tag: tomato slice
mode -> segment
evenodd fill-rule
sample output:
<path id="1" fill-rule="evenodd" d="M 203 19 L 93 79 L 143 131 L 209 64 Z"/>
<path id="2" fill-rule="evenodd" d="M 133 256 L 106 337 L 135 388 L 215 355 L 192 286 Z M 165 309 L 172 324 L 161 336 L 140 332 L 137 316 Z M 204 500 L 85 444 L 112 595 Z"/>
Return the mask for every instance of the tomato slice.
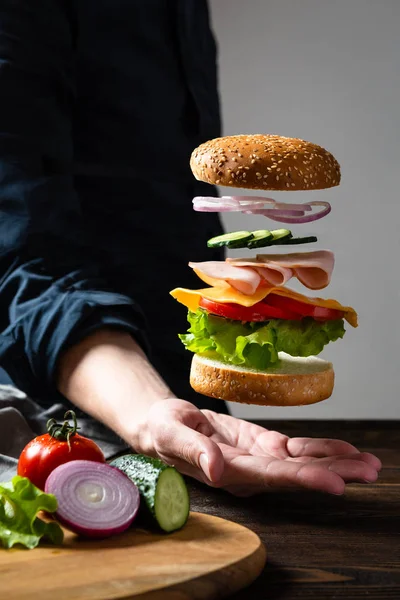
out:
<path id="1" fill-rule="evenodd" d="M 208 312 L 213 314 L 234 320 L 243 321 L 264 321 L 270 319 L 300 320 L 302 316 L 282 307 L 269 305 L 264 302 L 259 302 L 251 307 L 246 307 L 233 303 L 220 303 L 202 297 L 199 302 L 199 306 Z"/>
<path id="2" fill-rule="evenodd" d="M 339 310 L 316 306 L 314 309 L 314 313 L 313 318 L 318 321 L 335 320 L 344 318 L 344 312 Z"/>
<path id="3" fill-rule="evenodd" d="M 271 293 L 262 301 L 269 305 L 282 308 L 285 310 L 293 311 L 302 317 L 310 316 L 319 321 L 334 320 L 343 318 L 344 314 L 343 312 L 336 309 L 321 307 L 299 301 L 291 298 L 285 297 Z"/>
<path id="4" fill-rule="evenodd" d="M 271 293 L 262 301 L 267 304 L 276 307 L 280 307 L 286 310 L 289 310 L 303 317 L 308 316 L 313 316 L 315 307 L 314 305 L 309 305 L 305 303 L 283 296 Z"/>
<path id="5" fill-rule="evenodd" d="M 264 300 L 257 303 L 251 307 L 246 307 L 233 303 L 221 303 L 202 297 L 199 302 L 199 306 L 208 312 L 213 314 L 234 320 L 243 321 L 264 321 L 270 319 L 301 320 L 304 317 L 311 317 L 318 321 L 336 320 L 343 318 L 344 313 L 338 310 L 311 305 L 300 301 L 275 294 L 269 294 Z"/>

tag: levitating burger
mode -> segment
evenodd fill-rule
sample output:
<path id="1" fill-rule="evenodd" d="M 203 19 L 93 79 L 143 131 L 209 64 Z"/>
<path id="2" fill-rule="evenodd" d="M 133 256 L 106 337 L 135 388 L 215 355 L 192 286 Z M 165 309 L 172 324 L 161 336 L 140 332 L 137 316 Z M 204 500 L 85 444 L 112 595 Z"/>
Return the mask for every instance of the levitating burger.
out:
<path id="1" fill-rule="evenodd" d="M 334 254 L 329 250 L 310 250 L 308 245 L 317 241 L 316 236 L 294 237 L 290 228 L 293 224 L 310 223 L 330 213 L 330 204 L 322 200 L 305 203 L 278 202 L 264 195 L 256 196 L 235 195 L 218 198 L 198 197 L 192 201 L 196 211 L 232 211 L 260 215 L 260 225 L 272 220 L 274 228 L 232 232 L 207 240 L 208 247 L 222 246 L 243 250 L 243 256 L 219 261 L 188 263 L 202 282 L 197 290 L 176 288 L 170 294 L 187 308 L 190 327 L 187 333 L 179 336 L 186 349 L 194 353 L 190 376 L 191 386 L 199 393 L 224 400 L 263 405 L 303 405 L 322 401 L 332 394 L 334 383 L 334 371 L 331 363 L 319 357 L 325 346 L 345 336 L 345 322 L 357 327 L 357 313 L 336 300 L 319 297 L 319 291 L 329 286 L 334 265 Z M 190 164 L 195 177 L 207 183 L 255 190 L 282 191 L 319 190 L 340 185 L 340 167 L 334 157 L 322 147 L 303 140 L 272 135 L 239 135 L 214 139 L 201 145 L 193 152 Z M 305 293 L 295 292 L 289 285 L 294 277 L 301 283 Z"/>

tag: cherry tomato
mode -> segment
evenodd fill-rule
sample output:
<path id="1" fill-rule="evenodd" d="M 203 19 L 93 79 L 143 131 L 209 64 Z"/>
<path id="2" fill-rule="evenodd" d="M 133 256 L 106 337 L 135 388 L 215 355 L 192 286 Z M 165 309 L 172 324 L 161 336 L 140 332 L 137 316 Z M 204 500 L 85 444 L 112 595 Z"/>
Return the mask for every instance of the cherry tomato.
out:
<path id="1" fill-rule="evenodd" d="M 265 298 L 264 302 L 271 306 L 278 307 L 295 312 L 302 317 L 310 316 L 319 321 L 334 320 L 343 318 L 344 314 L 343 312 L 336 309 L 325 308 L 302 302 L 297 300 L 271 293 Z"/>
<path id="2" fill-rule="evenodd" d="M 202 297 L 199 302 L 199 306 L 208 312 L 213 314 L 234 320 L 243 321 L 265 321 L 269 319 L 301 320 L 301 316 L 283 307 L 277 306 L 271 306 L 263 302 L 259 302 L 251 307 L 246 307 L 233 303 L 220 303 Z"/>
<path id="3" fill-rule="evenodd" d="M 70 426 L 67 420 L 62 425 L 57 423 L 54 419 L 50 419 L 47 424 L 48 433 L 36 437 L 25 446 L 19 458 L 17 470 L 18 475 L 28 478 L 39 489 L 44 490 L 45 482 L 49 474 L 58 466 L 72 460 L 89 460 L 97 462 L 106 462 L 103 452 L 95 442 L 77 433 L 77 426 L 76 417 L 74 411 L 68 411 L 65 415 L 66 420 L 71 415 L 74 424 Z"/>

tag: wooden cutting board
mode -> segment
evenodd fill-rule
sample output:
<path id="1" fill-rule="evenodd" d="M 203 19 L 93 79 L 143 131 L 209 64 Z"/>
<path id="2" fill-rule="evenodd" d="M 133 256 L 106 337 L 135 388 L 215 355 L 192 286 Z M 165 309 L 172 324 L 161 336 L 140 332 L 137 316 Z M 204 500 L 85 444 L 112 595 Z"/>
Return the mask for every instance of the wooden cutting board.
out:
<path id="1" fill-rule="evenodd" d="M 265 548 L 257 535 L 245 527 L 217 517 L 198 513 L 191 513 L 187 525 L 180 531 L 166 535 L 158 535 L 134 528 L 125 533 L 106 540 L 94 541 L 84 540 L 66 530 L 64 544 L 59 547 L 42 545 L 32 550 L 17 548 L 6 550 L 0 547 L 0 585 L 1 597 L 10 600 L 31 600 L 36 597 L 42 600 L 76 600 L 153 599 L 174 600 L 223 598 L 247 586 L 260 574 L 266 559 Z"/>

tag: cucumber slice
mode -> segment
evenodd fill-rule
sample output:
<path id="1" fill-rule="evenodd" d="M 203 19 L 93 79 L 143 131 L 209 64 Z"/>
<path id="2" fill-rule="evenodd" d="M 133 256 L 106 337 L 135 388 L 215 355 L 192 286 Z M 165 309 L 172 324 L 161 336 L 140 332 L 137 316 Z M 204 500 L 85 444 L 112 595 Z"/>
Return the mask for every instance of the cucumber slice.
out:
<path id="1" fill-rule="evenodd" d="M 138 487 L 141 498 L 141 511 L 144 507 L 146 515 L 151 517 L 151 521 L 165 532 L 171 532 L 182 528 L 187 521 L 190 509 L 190 501 L 187 486 L 182 476 L 174 467 L 170 467 L 160 460 L 138 454 L 129 454 L 114 459 L 110 464 L 124 472 Z"/>
<path id="2" fill-rule="evenodd" d="M 287 239 L 292 238 L 292 234 L 290 230 L 286 229 L 276 229 L 278 230 L 273 230 L 271 231 L 273 238 L 271 241 L 271 244 L 287 243 L 286 241 Z"/>
<path id="3" fill-rule="evenodd" d="M 315 236 L 308 236 L 304 237 L 300 237 L 285 239 L 281 242 L 283 244 L 281 245 L 292 245 L 299 244 L 312 243 L 317 242 L 317 237 Z M 280 242 L 276 242 L 279 244 Z"/>
<path id="4" fill-rule="evenodd" d="M 271 240 L 273 239 L 273 235 L 270 230 L 257 230 L 252 232 L 253 238 L 247 242 L 247 246 L 249 249 L 261 247 L 268 245 Z"/>
<path id="5" fill-rule="evenodd" d="M 247 242 L 253 238 L 253 234 L 249 231 L 238 231 L 224 234 L 212 238 L 207 241 L 207 246 L 211 248 L 226 246 L 232 248 L 247 247 Z"/>

